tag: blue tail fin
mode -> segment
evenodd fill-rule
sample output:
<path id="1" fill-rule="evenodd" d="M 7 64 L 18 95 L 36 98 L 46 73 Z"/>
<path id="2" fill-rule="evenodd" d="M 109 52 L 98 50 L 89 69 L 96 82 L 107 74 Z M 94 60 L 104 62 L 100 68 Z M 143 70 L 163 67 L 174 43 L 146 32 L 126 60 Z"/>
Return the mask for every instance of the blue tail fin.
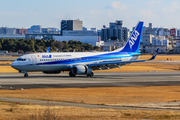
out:
<path id="1" fill-rule="evenodd" d="M 48 47 L 46 53 L 49 53 L 50 49 L 50 47 Z"/>
<path id="2" fill-rule="evenodd" d="M 138 22 L 138 23 L 133 32 L 129 38 L 127 42 L 123 48 L 120 48 L 114 51 L 125 52 L 139 52 L 139 48 L 142 34 L 143 26 L 144 22 L 140 22 L 142 21 Z"/>

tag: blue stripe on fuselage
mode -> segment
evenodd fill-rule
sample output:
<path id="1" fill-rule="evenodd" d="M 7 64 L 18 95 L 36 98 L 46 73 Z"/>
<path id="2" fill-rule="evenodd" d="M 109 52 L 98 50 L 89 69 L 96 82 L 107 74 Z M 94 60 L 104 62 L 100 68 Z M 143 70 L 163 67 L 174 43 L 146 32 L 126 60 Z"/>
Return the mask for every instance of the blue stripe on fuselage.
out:
<path id="1" fill-rule="evenodd" d="M 53 61 L 41 63 L 37 63 L 36 65 L 46 65 L 61 64 L 69 64 L 80 63 L 91 62 L 96 61 L 100 61 L 105 59 L 109 59 L 120 58 L 131 57 L 135 54 L 136 54 L 138 53 L 134 53 L 118 52 L 113 52 L 111 53 L 104 54 L 98 55 L 85 57 L 77 58 L 70 59 L 55 61 Z"/>

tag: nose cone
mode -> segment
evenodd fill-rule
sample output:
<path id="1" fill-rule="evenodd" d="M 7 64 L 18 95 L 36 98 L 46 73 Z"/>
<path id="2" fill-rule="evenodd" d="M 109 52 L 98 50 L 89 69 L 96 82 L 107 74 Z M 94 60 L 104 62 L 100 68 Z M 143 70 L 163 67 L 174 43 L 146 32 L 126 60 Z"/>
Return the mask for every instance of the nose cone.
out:
<path id="1" fill-rule="evenodd" d="M 18 70 L 17 65 L 14 61 L 11 65 L 12 68 L 13 66 L 13 68 Z"/>
<path id="2" fill-rule="evenodd" d="M 14 67 L 14 61 L 11 65 L 11 67 L 15 68 Z"/>

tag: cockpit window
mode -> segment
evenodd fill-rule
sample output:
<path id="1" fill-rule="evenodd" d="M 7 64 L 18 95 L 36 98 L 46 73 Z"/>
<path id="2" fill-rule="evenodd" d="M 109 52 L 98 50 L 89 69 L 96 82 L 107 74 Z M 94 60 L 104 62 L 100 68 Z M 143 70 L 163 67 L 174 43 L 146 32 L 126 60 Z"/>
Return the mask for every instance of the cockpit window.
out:
<path id="1" fill-rule="evenodd" d="M 26 61 L 26 59 L 18 58 L 17 61 Z"/>

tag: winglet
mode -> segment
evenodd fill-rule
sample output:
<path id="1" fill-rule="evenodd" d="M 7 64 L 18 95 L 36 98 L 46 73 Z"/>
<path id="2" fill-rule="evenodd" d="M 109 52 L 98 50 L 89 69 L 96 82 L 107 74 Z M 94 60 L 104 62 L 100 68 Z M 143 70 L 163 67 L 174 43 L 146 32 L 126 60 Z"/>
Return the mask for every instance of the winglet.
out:
<path id="1" fill-rule="evenodd" d="M 152 57 L 153 58 L 148 59 L 151 60 L 155 59 L 157 54 L 158 54 L 159 48 L 158 48 L 155 53 Z"/>
<path id="2" fill-rule="evenodd" d="M 46 53 L 49 53 L 50 49 L 50 47 L 48 47 Z"/>

